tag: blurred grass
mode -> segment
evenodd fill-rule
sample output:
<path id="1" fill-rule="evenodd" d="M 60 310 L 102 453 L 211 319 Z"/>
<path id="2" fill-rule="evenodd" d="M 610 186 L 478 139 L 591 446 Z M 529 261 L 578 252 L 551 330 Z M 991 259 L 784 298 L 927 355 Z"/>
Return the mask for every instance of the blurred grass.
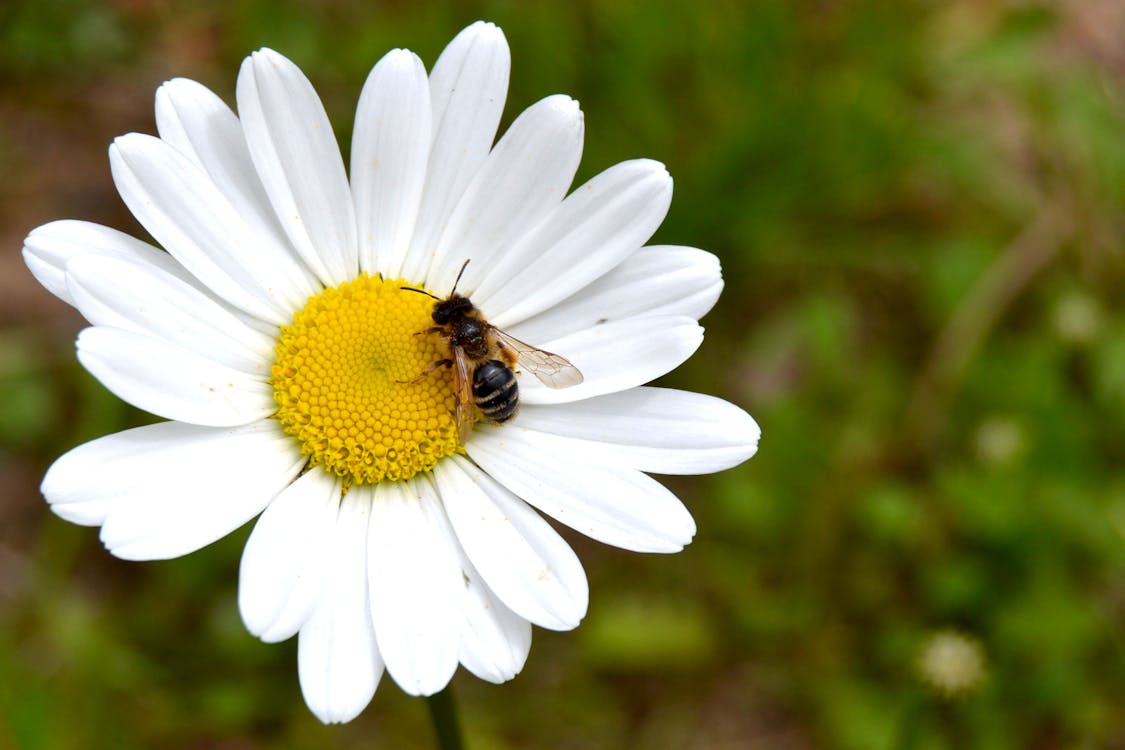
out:
<path id="1" fill-rule="evenodd" d="M 646 155 L 666 162 L 677 183 L 673 208 L 654 241 L 702 246 L 722 257 L 727 285 L 700 353 L 665 382 L 723 395 L 747 408 L 764 427 L 761 453 L 741 468 L 711 477 L 668 479 L 700 522 L 694 545 L 673 558 L 632 556 L 570 535 L 592 579 L 591 614 L 574 634 L 537 632 L 526 670 L 498 688 L 461 674 L 454 680 L 472 748 L 1052 748 L 1125 746 L 1125 326 L 1122 301 L 1125 188 L 1123 8 L 1116 0 L 903 2 L 899 0 L 544 3 L 308 1 L 11 0 L 0 9 L 0 481 L 0 748 L 280 748 L 424 747 L 431 740 L 424 706 L 385 680 L 368 711 L 347 727 L 322 728 L 304 707 L 297 688 L 294 645 L 263 646 L 242 630 L 235 603 L 237 561 L 246 531 L 181 560 L 133 565 L 110 558 L 91 531 L 51 517 L 35 487 L 48 462 L 74 443 L 142 421 L 76 367 L 70 342 L 81 322 L 32 282 L 17 258 L 23 234 L 54 217 L 86 218 L 141 233 L 113 193 L 103 149 L 119 132 L 153 130 L 151 100 L 158 82 L 178 74 L 204 81 L 230 101 L 241 56 L 264 44 L 293 57 L 316 83 L 345 145 L 362 80 L 378 57 L 396 45 L 416 50 L 429 65 L 455 31 L 481 16 L 502 25 L 514 52 L 506 121 L 540 96 L 563 91 L 581 100 L 588 120 L 581 180 L 622 159 Z M 920 681 L 914 664 L 929 635 L 950 627 L 979 641 L 987 660 L 985 684 L 960 700 L 941 700 Z"/>

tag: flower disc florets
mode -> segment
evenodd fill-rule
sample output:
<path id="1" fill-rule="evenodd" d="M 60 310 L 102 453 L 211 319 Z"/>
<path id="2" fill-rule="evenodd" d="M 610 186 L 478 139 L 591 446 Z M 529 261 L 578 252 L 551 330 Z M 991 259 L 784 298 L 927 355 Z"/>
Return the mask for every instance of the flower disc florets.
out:
<path id="1" fill-rule="evenodd" d="M 278 338 L 270 379 L 279 408 L 276 417 L 287 433 L 296 437 L 313 464 L 340 476 L 349 485 L 406 479 L 433 468 L 438 460 L 458 450 L 457 431 L 454 419 L 454 390 L 449 367 L 430 367 L 445 357 L 440 336 L 421 333 L 431 326 L 432 299 L 403 289 L 407 282 L 363 276 L 312 296 Z"/>

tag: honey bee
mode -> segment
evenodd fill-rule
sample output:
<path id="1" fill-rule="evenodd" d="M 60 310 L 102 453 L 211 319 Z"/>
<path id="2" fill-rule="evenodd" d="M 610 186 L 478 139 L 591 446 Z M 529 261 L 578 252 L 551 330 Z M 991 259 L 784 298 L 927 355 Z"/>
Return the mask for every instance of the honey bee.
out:
<path id="1" fill-rule="evenodd" d="M 564 357 L 537 348 L 519 340 L 488 322 L 469 298 L 455 292 L 468 263 L 466 259 L 459 272 L 449 296 L 443 299 L 424 290 L 408 287 L 401 289 L 425 294 L 436 300 L 431 317 L 436 325 L 418 333 L 441 335 L 449 346 L 451 357 L 437 361 L 423 372 L 419 379 L 442 365 L 454 369 L 456 396 L 456 421 L 461 442 L 466 439 L 474 423 L 473 406 L 490 422 L 500 424 L 512 419 L 519 410 L 519 392 L 515 369 L 518 364 L 550 388 L 566 388 L 583 382 L 582 373 Z"/>

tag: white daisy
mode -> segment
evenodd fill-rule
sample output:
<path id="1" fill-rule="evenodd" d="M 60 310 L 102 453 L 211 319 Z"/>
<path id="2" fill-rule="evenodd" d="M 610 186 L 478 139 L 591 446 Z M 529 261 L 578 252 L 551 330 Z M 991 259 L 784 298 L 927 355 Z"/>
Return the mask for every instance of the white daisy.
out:
<path id="1" fill-rule="evenodd" d="M 760 430 L 744 411 L 715 397 L 642 385 L 682 364 L 703 340 L 697 320 L 715 303 L 722 286 L 718 260 L 700 249 L 670 246 L 643 247 L 669 208 L 673 182 L 661 164 L 644 159 L 619 163 L 567 195 L 583 148 L 583 116 L 575 100 L 555 95 L 533 104 L 493 143 L 508 85 L 509 51 L 500 29 L 476 22 L 451 41 L 428 76 L 420 58 L 405 50 L 390 51 L 372 70 L 358 102 L 349 179 L 324 109 L 308 80 L 289 59 L 265 48 L 245 60 L 237 81 L 238 117 L 212 92 L 192 80 L 170 80 L 156 92 L 157 136 L 125 134 L 109 148 L 113 178 L 125 203 L 163 250 L 106 227 L 78 221 L 53 221 L 28 235 L 23 254 L 35 278 L 91 321 L 76 341 L 80 363 L 121 399 L 169 421 L 99 438 L 62 455 L 48 471 L 41 489 L 57 515 L 76 523 L 99 527 L 107 549 L 123 559 L 160 559 L 182 555 L 215 541 L 260 514 L 242 557 L 238 603 L 248 630 L 268 642 L 299 635 L 299 682 L 310 709 L 324 722 L 348 721 L 367 706 L 385 669 L 408 694 L 432 694 L 447 685 L 459 662 L 482 679 L 500 682 L 518 674 L 529 652 L 531 623 L 557 631 L 574 628 L 587 611 L 588 583 L 574 552 L 536 511 L 595 539 L 634 551 L 677 552 L 694 536 L 694 522 L 678 498 L 645 473 L 692 474 L 731 468 L 754 454 Z M 456 427 L 454 373 L 433 363 L 450 355 L 443 337 L 424 334 L 435 301 L 407 286 L 447 296 L 465 259 L 471 260 L 459 285 L 492 324 L 571 361 L 585 376 L 580 386 L 550 390 L 525 373 L 518 379 L 522 411 L 503 427 L 481 422 L 461 444 Z"/>

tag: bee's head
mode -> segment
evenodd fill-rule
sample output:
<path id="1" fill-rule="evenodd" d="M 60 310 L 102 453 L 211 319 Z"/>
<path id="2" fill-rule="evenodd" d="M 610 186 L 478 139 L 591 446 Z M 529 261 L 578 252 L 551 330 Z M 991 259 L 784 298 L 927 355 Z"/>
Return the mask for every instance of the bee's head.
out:
<path id="1" fill-rule="evenodd" d="M 452 296 L 435 304 L 432 313 L 432 318 L 437 325 L 446 325 L 456 317 L 465 315 L 475 307 L 468 298 L 454 293 Z"/>

